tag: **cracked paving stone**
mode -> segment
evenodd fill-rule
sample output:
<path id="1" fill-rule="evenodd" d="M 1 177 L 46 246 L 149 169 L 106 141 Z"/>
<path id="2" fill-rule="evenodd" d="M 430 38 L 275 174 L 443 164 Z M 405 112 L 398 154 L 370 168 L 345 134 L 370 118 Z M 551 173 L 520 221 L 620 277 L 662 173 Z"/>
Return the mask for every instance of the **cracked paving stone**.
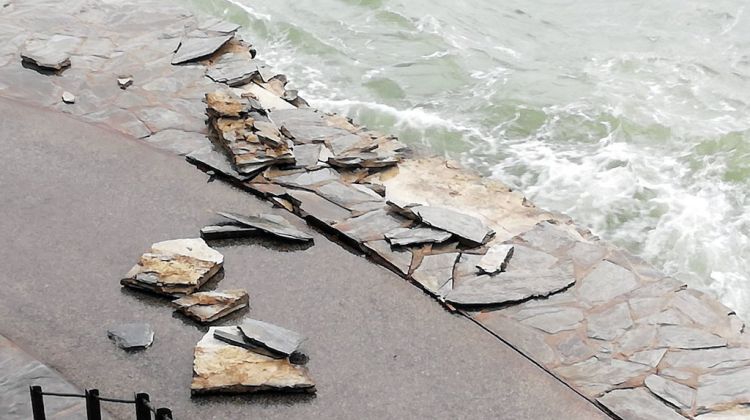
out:
<path id="1" fill-rule="evenodd" d="M 721 337 L 701 329 L 690 327 L 674 325 L 667 325 L 658 327 L 658 345 L 662 347 L 666 347 L 684 349 L 701 349 L 719 347 L 723 347 L 727 345 L 727 341 Z"/>
<path id="2" fill-rule="evenodd" d="M 359 243 L 378 240 L 383 240 L 385 233 L 400 227 L 406 227 L 411 221 L 389 213 L 385 209 L 380 209 L 358 216 L 337 224 L 332 227 L 351 240 Z"/>
<path id="3" fill-rule="evenodd" d="M 286 196 L 290 198 L 300 217 L 311 219 L 321 224 L 328 225 L 333 225 L 344 221 L 352 217 L 352 213 L 348 210 L 323 198 L 312 192 L 302 190 L 290 189 L 286 191 Z"/>
<path id="4" fill-rule="evenodd" d="M 644 382 L 646 387 L 653 393 L 681 410 L 687 410 L 692 407 L 696 392 L 694 389 L 682 384 L 661 377 L 657 375 L 651 375 L 646 377 Z"/>
<path id="5" fill-rule="evenodd" d="M 566 330 L 571 330 L 576 329 L 584 318 L 584 314 L 580 309 L 571 307 L 545 306 L 536 306 L 523 309 L 512 316 L 515 319 L 526 325 L 531 326 L 551 334 Z"/>
<path id="6" fill-rule="evenodd" d="M 349 210 L 366 212 L 383 208 L 385 205 L 383 198 L 369 190 L 369 192 L 359 189 L 353 184 L 347 184 L 337 181 L 332 181 L 324 184 L 315 188 L 315 192 L 321 196 Z"/>
<path id="7" fill-rule="evenodd" d="M 245 319 L 238 327 L 243 336 L 251 343 L 277 353 L 287 356 L 295 352 L 306 338 L 302 335 L 293 331 L 262 321 L 251 319 Z"/>
<path id="8" fill-rule="evenodd" d="M 338 181 L 340 177 L 337 171 L 329 168 L 321 168 L 320 170 L 308 171 L 288 175 L 278 176 L 269 179 L 273 182 L 284 186 L 299 187 L 304 188 L 334 181 Z M 295 150 L 295 158 L 296 156 L 296 148 Z"/>
<path id="9" fill-rule="evenodd" d="M 217 212 L 219 215 L 242 225 L 254 228 L 279 237 L 291 240 L 302 241 L 312 241 L 313 237 L 305 233 L 300 231 L 282 216 L 269 214 L 247 215 L 248 216 L 225 212 Z"/>
<path id="10" fill-rule="evenodd" d="M 176 129 L 165 129 L 142 139 L 146 142 L 158 148 L 182 155 L 186 155 L 203 148 L 209 145 L 209 141 L 204 134 Z"/>
<path id="11" fill-rule="evenodd" d="M 231 333 L 236 332 L 236 327 L 212 327 L 197 344 L 194 351 L 193 378 L 191 385 L 192 394 L 215 393 L 245 393 L 269 390 L 280 391 L 297 391 L 315 393 L 315 385 L 306 367 L 293 364 L 286 358 L 275 359 L 219 340 L 214 337 L 215 331 Z"/>
<path id="12" fill-rule="evenodd" d="M 144 349 L 148 347 L 152 344 L 154 337 L 154 332 L 150 325 L 145 323 L 126 323 L 110 328 L 107 332 L 109 338 L 119 347 L 126 350 L 133 350 Z"/>
<path id="13" fill-rule="evenodd" d="M 716 348 L 712 349 L 689 350 L 677 351 L 671 351 L 663 358 L 666 365 L 677 368 L 721 369 L 742 367 L 743 366 L 750 366 L 750 349 L 746 348 Z"/>
<path id="14" fill-rule="evenodd" d="M 452 280 L 454 267 L 459 257 L 460 253 L 444 253 L 442 254 L 428 255 L 423 257 L 419 266 L 413 270 L 411 277 L 427 291 L 434 295 L 441 296 L 446 292 L 445 287 Z"/>
<path id="15" fill-rule="evenodd" d="M 478 218 L 443 207 L 425 206 L 416 206 L 411 209 L 425 224 L 450 232 L 468 244 L 468 245 L 479 246 L 485 243 L 494 235 L 494 231 L 489 228 Z"/>
<path id="16" fill-rule="evenodd" d="M 567 366 L 563 366 L 555 369 L 555 372 L 574 385 L 587 395 L 592 396 L 608 391 L 615 387 L 640 376 L 652 370 L 649 366 L 617 359 L 601 359 L 597 357 L 593 357 L 582 362 Z"/>
<path id="17" fill-rule="evenodd" d="M 512 320 L 500 315 L 499 311 L 487 314 L 481 313 L 473 317 L 491 331 L 511 343 L 534 360 L 541 363 L 546 364 L 552 363 L 555 359 L 555 352 L 545 341 L 546 334 L 538 330 L 523 325 L 519 325 L 517 321 Z"/>
<path id="18" fill-rule="evenodd" d="M 393 248 L 386 240 L 376 240 L 363 243 L 363 247 L 374 257 L 383 261 L 385 265 L 390 267 L 399 273 L 404 276 L 408 276 L 413 256 L 413 254 L 411 250 L 407 248 Z"/>
<path id="19" fill-rule="evenodd" d="M 596 400 L 622 419 L 635 420 L 684 420 L 684 417 L 680 415 L 660 401 L 644 388 L 635 388 L 631 389 L 620 389 L 612 391 Z"/>
<path id="20" fill-rule="evenodd" d="M 231 87 L 241 86 L 250 82 L 257 74 L 257 64 L 249 55 L 233 54 L 225 54 L 206 70 L 206 76 L 217 83 L 223 83 Z"/>
<path id="21" fill-rule="evenodd" d="M 492 246 L 480 260 L 476 267 L 477 267 L 481 273 L 493 275 L 505 270 L 514 252 L 514 246 L 507 244 L 498 244 Z"/>
<path id="22" fill-rule="evenodd" d="M 636 352 L 631 355 L 628 360 L 650 366 L 654 368 L 658 366 L 666 353 L 667 349 L 657 349 L 653 350 L 647 350 Z"/>
<path id="23" fill-rule="evenodd" d="M 590 313 L 588 316 L 588 328 L 587 335 L 592 338 L 610 341 L 614 339 L 623 333 L 633 325 L 633 322 L 630 315 L 630 311 L 627 303 L 621 303 L 597 313 Z"/>
<path id="24" fill-rule="evenodd" d="M 189 294 L 195 291 L 218 272 L 223 263 L 223 255 L 207 245 L 203 239 L 180 239 L 165 241 L 153 244 L 149 250 L 141 256 L 139 261 L 126 275 L 121 284 L 125 286 L 171 296 L 176 296 Z"/>
<path id="25" fill-rule="evenodd" d="M 208 240 L 214 240 L 249 237 L 258 232 L 258 230 L 254 228 L 232 224 L 225 224 L 221 225 L 211 225 L 201 228 L 200 232 L 203 239 Z"/>
<path id="26" fill-rule="evenodd" d="M 201 31 L 194 31 L 187 34 L 183 37 L 177 50 L 174 54 L 171 63 L 174 65 L 180 64 L 199 59 L 210 55 L 214 53 L 235 36 L 232 34 L 224 34 L 211 36 Z"/>
<path id="27" fill-rule="evenodd" d="M 567 270 L 556 267 L 552 269 L 541 269 L 537 271 L 513 272 L 502 272 L 494 276 L 483 275 L 465 280 L 446 295 L 445 299 L 450 302 L 461 305 L 487 305 L 521 301 L 533 297 L 544 297 L 564 289 L 575 283 L 575 279 L 572 274 L 572 270 Z"/>
<path id="28" fill-rule="evenodd" d="M 628 270 L 620 266 L 608 261 L 602 261 L 585 277 L 581 281 L 578 291 L 579 296 L 590 303 L 601 303 L 608 302 L 621 295 L 636 289 L 638 283 L 634 274 Z"/>
<path id="29" fill-rule="evenodd" d="M 746 405 L 750 403 L 750 367 L 744 367 L 736 370 L 713 372 L 703 375 L 699 379 L 696 400 L 697 409 L 719 409 L 723 407 L 728 407 L 740 405 Z"/>
<path id="30" fill-rule="evenodd" d="M 451 234 L 447 232 L 436 229 L 423 227 L 418 227 L 416 228 L 398 228 L 386 233 L 385 236 L 390 243 L 395 246 L 402 246 L 427 243 L 441 243 L 446 241 L 451 238 Z"/>
<path id="31" fill-rule="evenodd" d="M 249 302 L 249 298 L 246 290 L 236 290 L 198 292 L 179 298 L 171 303 L 177 307 L 177 311 L 203 323 L 209 323 L 248 306 Z"/>

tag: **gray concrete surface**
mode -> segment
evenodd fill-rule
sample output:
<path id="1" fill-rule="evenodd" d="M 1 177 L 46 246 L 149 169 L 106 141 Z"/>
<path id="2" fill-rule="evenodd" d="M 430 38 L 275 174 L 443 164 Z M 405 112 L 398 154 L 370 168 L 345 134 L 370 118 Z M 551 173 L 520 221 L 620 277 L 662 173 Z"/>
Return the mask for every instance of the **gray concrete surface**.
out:
<path id="1" fill-rule="evenodd" d="M 286 249 L 281 243 L 263 240 L 215 244 L 225 256 L 226 273 L 220 288 L 246 287 L 252 305 L 247 315 L 303 332 L 310 337 L 304 348 L 311 359 L 308 365 L 319 386 L 317 396 L 280 395 L 189 397 L 193 347 L 206 330 L 174 313 L 165 300 L 121 289 L 118 280 L 153 241 L 197 236 L 200 227 L 216 219 L 212 213 L 218 209 L 239 212 L 270 211 L 294 217 L 221 182 L 206 183 L 208 177 L 177 157 L 165 154 L 116 133 L 34 107 L 0 99 L 0 239 L 0 332 L 57 370 L 79 387 L 99 388 L 107 396 L 126 396 L 135 391 L 149 392 L 156 403 L 170 406 L 179 419 L 416 418 L 607 419 L 601 411 L 473 323 L 443 310 L 428 297 L 393 274 L 315 233 L 315 245 L 307 249 Z M 106 327 L 122 321 L 149 321 L 156 331 L 155 345 L 143 352 L 126 353 L 107 340 Z M 116 405 L 110 412 L 123 418 L 130 418 L 126 408 Z M 299 227 L 309 230 L 301 220 L 295 220 Z"/>

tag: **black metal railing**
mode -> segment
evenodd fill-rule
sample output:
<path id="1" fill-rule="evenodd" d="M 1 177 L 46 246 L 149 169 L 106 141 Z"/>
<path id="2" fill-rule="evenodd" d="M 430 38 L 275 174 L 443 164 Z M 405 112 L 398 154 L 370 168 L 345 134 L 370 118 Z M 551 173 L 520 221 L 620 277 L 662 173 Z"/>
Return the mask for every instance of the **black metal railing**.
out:
<path id="1" fill-rule="evenodd" d="M 86 420 L 102 420 L 101 407 L 101 402 L 119 403 L 126 404 L 133 404 L 135 407 L 136 420 L 172 420 L 172 413 L 170 409 L 166 408 L 156 408 L 151 404 L 149 395 L 145 393 L 137 393 L 132 400 L 119 399 L 102 397 L 97 389 L 85 390 L 84 394 L 44 392 L 41 386 L 30 386 L 31 405 L 32 405 L 33 420 L 46 420 L 44 404 L 44 396 L 71 398 L 84 398 L 86 405 Z"/>

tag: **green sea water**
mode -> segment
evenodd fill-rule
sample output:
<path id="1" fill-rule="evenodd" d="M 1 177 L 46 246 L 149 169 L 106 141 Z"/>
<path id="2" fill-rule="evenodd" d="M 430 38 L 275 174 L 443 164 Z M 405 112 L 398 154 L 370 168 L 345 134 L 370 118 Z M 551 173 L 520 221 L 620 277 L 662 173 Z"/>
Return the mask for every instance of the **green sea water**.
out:
<path id="1" fill-rule="evenodd" d="M 683 0 L 606 2 L 591 0 L 490 1 L 400 0 L 188 0 L 196 10 L 243 24 L 243 36 L 257 47 L 260 57 L 289 76 L 292 85 L 317 108 L 348 114 L 360 122 L 452 158 L 523 191 L 537 205 L 566 213 L 598 235 L 641 255 L 668 273 L 715 295 L 750 320 L 750 53 L 750 12 L 740 0 L 697 1 Z"/>

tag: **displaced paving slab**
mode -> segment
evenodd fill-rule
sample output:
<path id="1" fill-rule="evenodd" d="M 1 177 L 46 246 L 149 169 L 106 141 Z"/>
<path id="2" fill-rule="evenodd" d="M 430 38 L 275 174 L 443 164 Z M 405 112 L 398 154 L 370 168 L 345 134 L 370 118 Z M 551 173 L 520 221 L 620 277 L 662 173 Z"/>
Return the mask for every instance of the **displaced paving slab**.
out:
<path id="1" fill-rule="evenodd" d="M 311 393 L 315 392 L 315 384 L 308 372 L 306 367 L 292 364 L 287 358 L 276 359 L 218 340 L 214 336 L 215 331 L 221 331 L 232 332 L 233 327 L 212 327 L 197 344 L 194 351 L 193 378 L 190 391 L 194 394 L 217 393 L 245 393 L 271 390 L 278 391 L 294 391 Z"/>
<path id="2" fill-rule="evenodd" d="M 153 343 L 154 337 L 154 331 L 148 323 L 127 323 L 117 325 L 112 327 L 107 330 L 108 337 L 119 347 L 125 350 L 141 350 L 147 348 Z"/>
<path id="3" fill-rule="evenodd" d="M 249 306 L 249 297 L 246 290 L 237 290 L 197 292 L 183 297 L 172 302 L 179 312 L 202 323 L 211 323 L 234 312 Z"/>

